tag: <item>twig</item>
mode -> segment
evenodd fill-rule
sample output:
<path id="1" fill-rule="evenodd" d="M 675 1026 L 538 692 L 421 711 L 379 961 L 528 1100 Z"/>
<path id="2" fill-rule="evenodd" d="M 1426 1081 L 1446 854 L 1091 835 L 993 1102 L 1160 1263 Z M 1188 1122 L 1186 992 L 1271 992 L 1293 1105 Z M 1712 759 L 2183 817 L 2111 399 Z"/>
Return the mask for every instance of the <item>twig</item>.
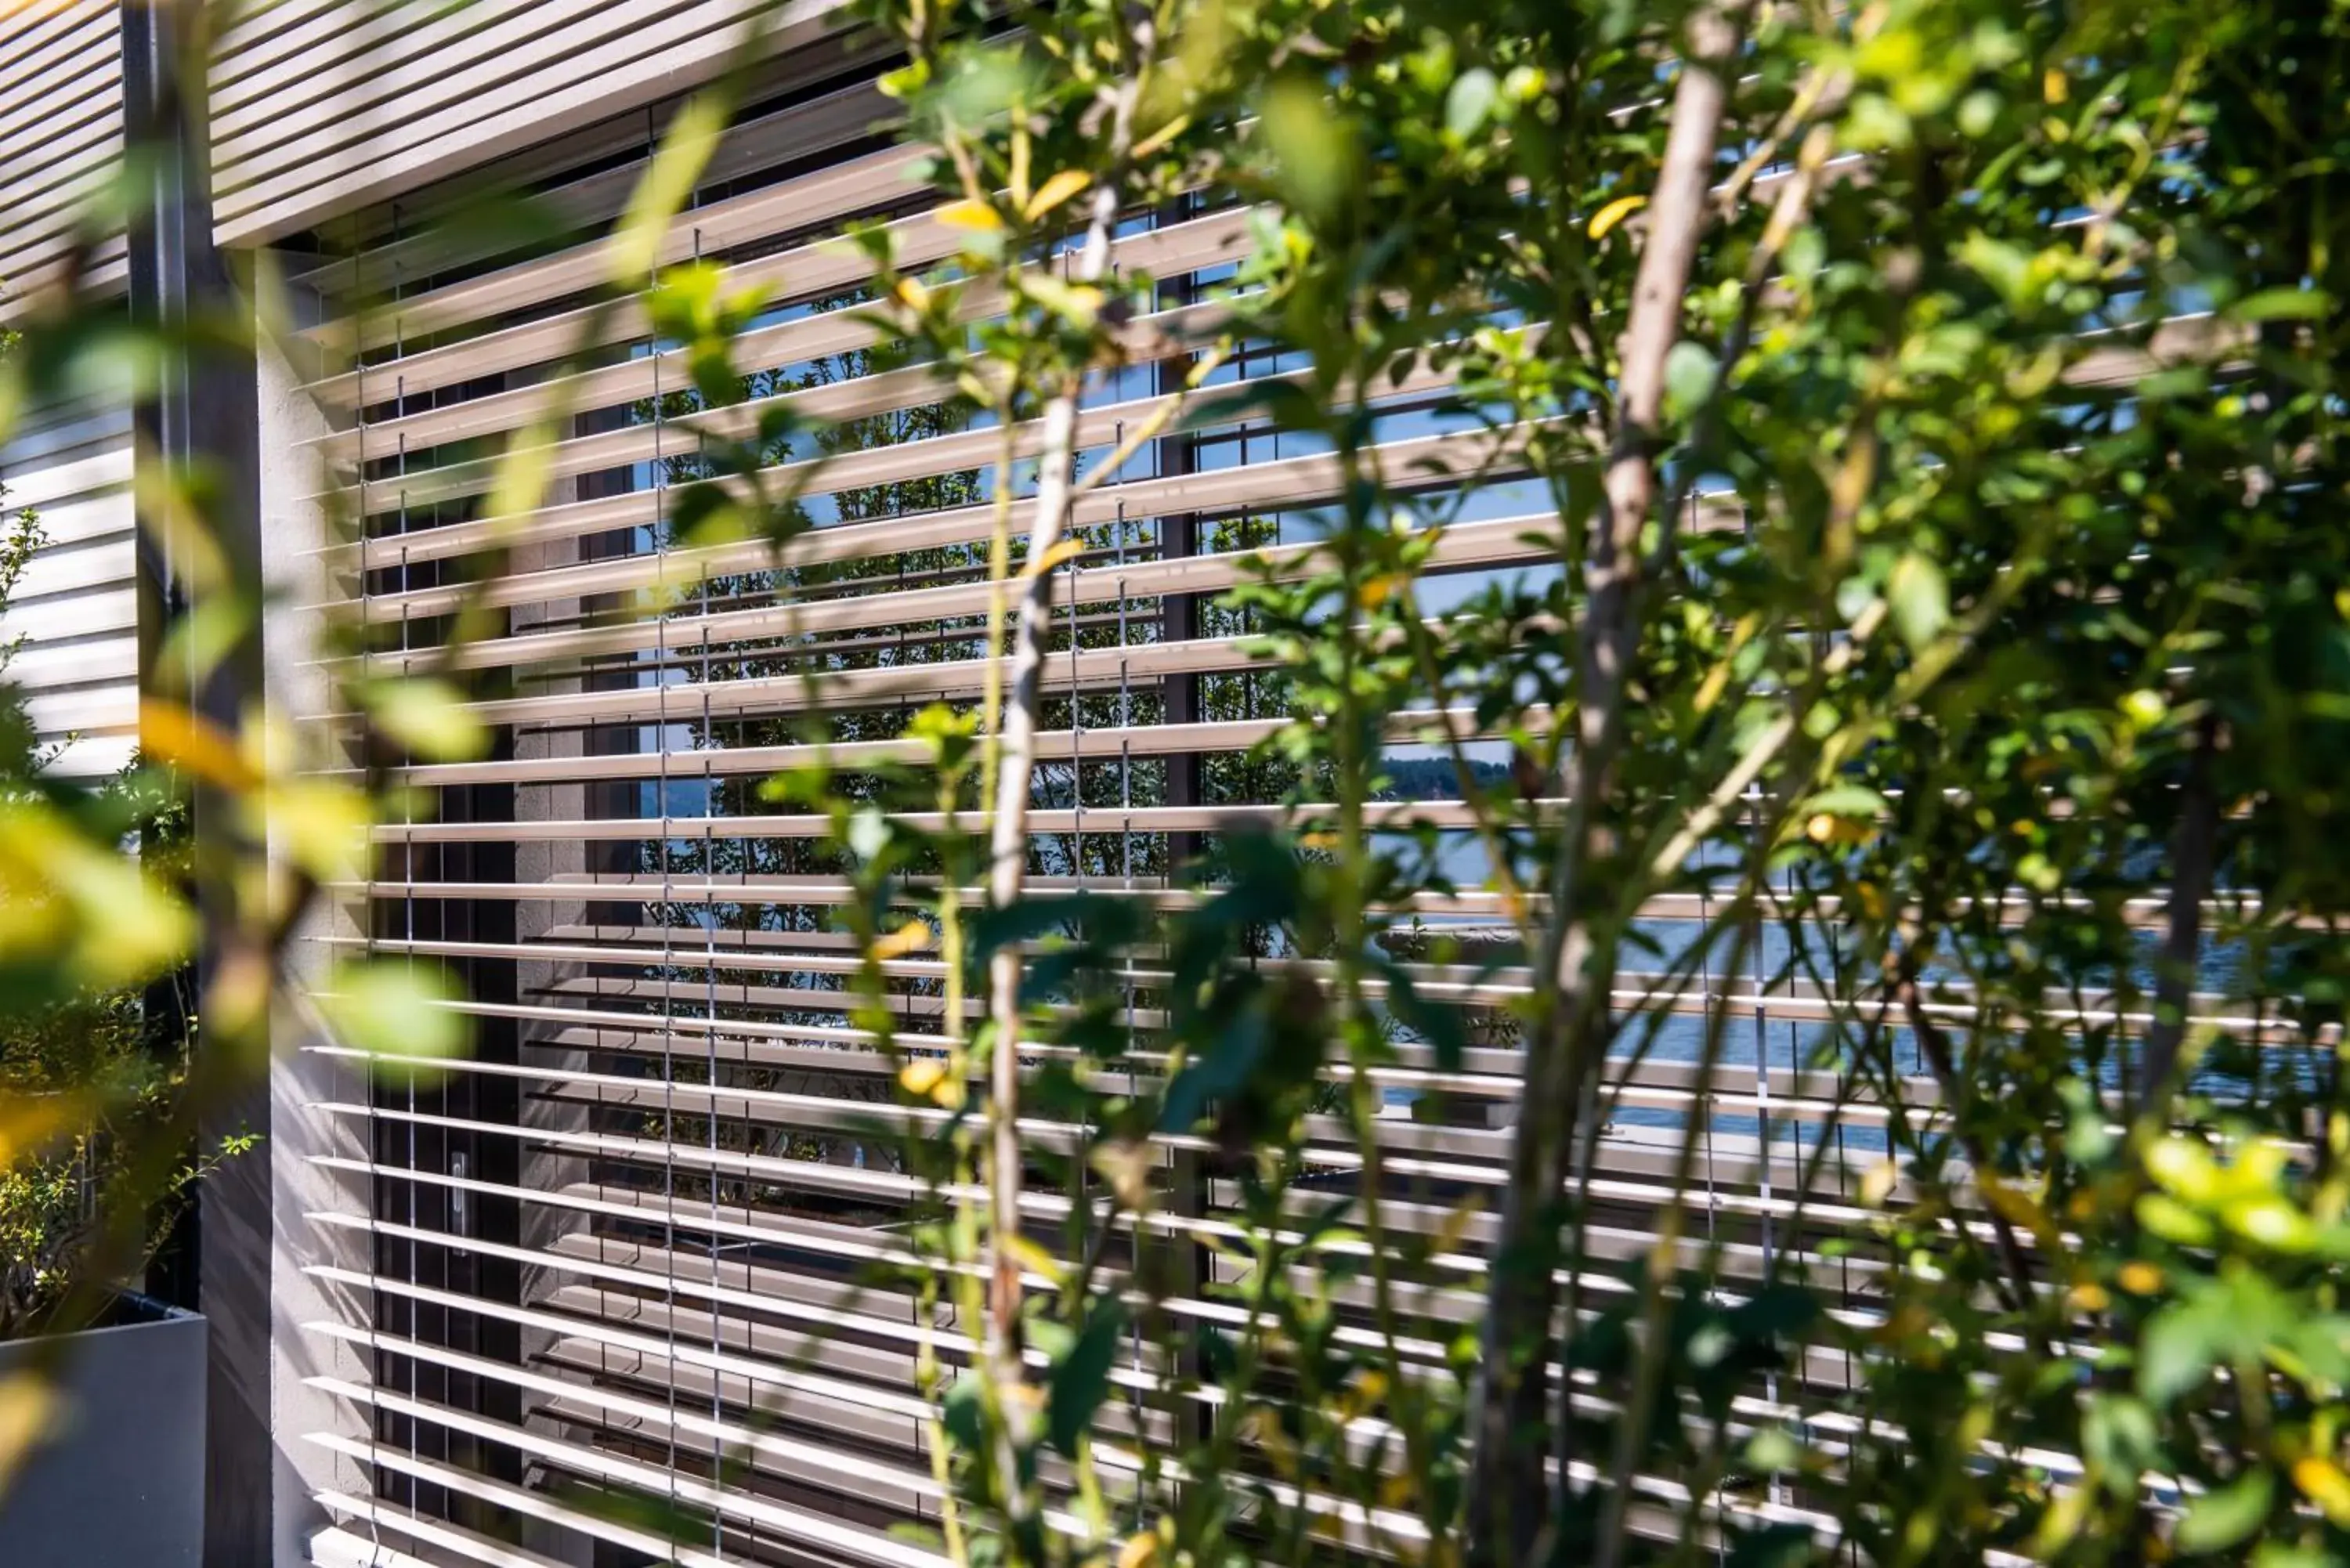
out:
<path id="1" fill-rule="evenodd" d="M 1558 936 L 1538 961 L 1555 992 L 1527 1044 L 1523 1105 L 1512 1147 L 1476 1393 L 1469 1417 L 1472 1450 L 1465 1485 L 1465 1555 L 1472 1565 L 1526 1562 L 1548 1510 L 1545 1442 L 1527 1438 L 1545 1426 L 1557 1216 L 1581 1069 L 1607 989 L 1588 973 L 1600 946 L 1581 910 L 1584 874 L 1596 848 L 1594 813 L 1606 794 L 1623 730 L 1627 675 L 1638 644 L 1639 540 L 1651 517 L 1667 356 L 1679 337 L 1687 282 L 1708 213 L 1711 170 L 1738 31 L 1728 0 L 1711 0 L 1690 19 L 1690 47 L 1679 81 L 1621 351 L 1617 424 L 1603 486 L 1605 504 L 1589 537 L 1585 586 L 1590 598 L 1578 641 L 1577 777 L 1552 890 Z"/>
<path id="2" fill-rule="evenodd" d="M 1087 475 L 1074 483 L 1070 494 L 1071 501 L 1092 492 L 1114 477 L 1142 447 L 1159 436 L 1175 416 L 1188 406 L 1189 398 L 1228 357 L 1232 346 L 1222 342 L 1198 359 L 1186 374 L 1182 391 L 1166 398 Z"/>
<path id="3" fill-rule="evenodd" d="M 2021 1316 L 2030 1314 L 2036 1290 L 2032 1265 L 2009 1219 L 1991 1191 L 2000 1179 L 1985 1144 L 1964 1122 L 1963 1087 L 1947 1034 L 1926 1012 L 1917 974 L 1922 957 L 1914 944 L 1904 949 L 1889 992 L 1916 1038 L 1948 1113 L 1950 1127 L 1970 1165 L 1978 1189 L 1983 1192 L 1998 1249 L 2009 1275 L 2009 1284 L 1998 1290 L 2004 1305 Z M 2026 1329 L 2037 1338 L 2036 1329 Z"/>
<path id="4" fill-rule="evenodd" d="M 990 840 L 989 905 L 1009 909 L 1020 898 L 1026 867 L 1028 809 L 1033 784 L 1044 666 L 1052 606 L 1052 558 L 1072 515 L 1076 416 L 1087 369 L 1078 365 L 1044 409 L 1035 506 L 1000 734 Z M 1034 1486 L 1024 1480 L 1012 1422 L 1025 1390 L 1018 1246 L 1023 1165 L 1018 1128 L 1021 947 L 1006 940 L 990 956 L 989 1015 L 992 1030 L 990 1127 L 990 1280 L 987 1359 L 997 1407 L 994 1461 L 1016 1551 L 1024 1550 L 1038 1509 Z M 1096 285 L 1108 274 L 1116 241 L 1121 187 L 1147 69 L 1125 71 L 1110 98 L 1105 172 L 1097 179 L 1073 280 L 1080 286 Z M 1130 43 L 1146 63 L 1156 46 L 1155 26 L 1141 18 Z"/>
<path id="5" fill-rule="evenodd" d="M 2137 1119 L 2142 1126 L 2158 1123 L 2167 1109 L 2187 1032 L 2189 1000 L 2200 954 L 2203 907 L 2213 880 L 2220 809 L 2213 776 L 2213 759 L 2220 737 L 2216 716 L 2207 713 L 2197 728 L 2197 743 L 2189 753 L 2172 849 L 2172 881 L 2163 948 L 2157 960 L 2153 1022 L 2147 1035 Z"/>

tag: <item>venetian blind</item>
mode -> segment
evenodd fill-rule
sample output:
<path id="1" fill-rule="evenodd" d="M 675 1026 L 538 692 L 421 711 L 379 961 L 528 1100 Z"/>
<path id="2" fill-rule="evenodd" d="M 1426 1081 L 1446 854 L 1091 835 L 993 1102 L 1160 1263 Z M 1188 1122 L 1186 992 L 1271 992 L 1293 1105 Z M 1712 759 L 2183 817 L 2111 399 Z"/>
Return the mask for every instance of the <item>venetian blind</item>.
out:
<path id="1" fill-rule="evenodd" d="M 1000 432 L 967 423 L 921 367 L 875 369 L 849 310 L 861 264 L 828 240 L 850 221 L 887 223 L 911 265 L 953 250 L 900 150 L 869 137 L 875 99 L 853 83 L 751 119 L 665 245 L 663 261 L 710 257 L 775 302 L 738 345 L 752 402 L 714 413 L 687 405 L 685 367 L 632 306 L 597 310 L 595 241 L 521 260 L 456 254 L 399 233 L 308 277 L 369 310 L 336 312 L 311 337 L 358 360 L 307 389 L 338 428 L 314 444 L 337 485 L 313 500 L 358 522 L 359 538 L 318 546 L 373 674 L 435 666 L 451 614 L 470 598 L 498 612 L 496 630 L 449 657 L 498 742 L 484 760 L 405 768 L 435 809 L 378 830 L 379 863 L 339 946 L 446 966 L 463 979 L 477 1048 L 431 1083 L 379 1078 L 317 1108 L 351 1127 L 359 1152 L 317 1156 L 365 1199 L 305 1218 L 344 1314 L 307 1332 L 363 1352 L 372 1376 L 319 1380 L 363 1416 L 366 1437 L 318 1436 L 370 1482 L 320 1497 L 338 1520 L 320 1561 L 578 1561 L 587 1542 L 684 1562 L 931 1563 L 890 1527 L 938 1512 L 918 1358 L 931 1345 L 953 1365 L 969 1327 L 873 1273 L 926 1267 L 905 1231 L 922 1188 L 892 1152 L 921 1123 L 855 1015 L 858 951 L 837 914 L 853 889 L 822 846 L 825 819 L 762 799 L 760 779 L 822 757 L 851 793 L 863 768 L 919 756 L 902 728 L 925 703 L 972 703 L 983 689 L 988 462 Z M 1303 572 L 1298 518 L 1332 499 L 1340 476 L 1328 455 L 1243 425 L 1167 439 L 1079 504 L 1084 551 L 1061 568 L 1031 882 L 1176 907 L 1199 896 L 1170 873 L 1207 841 L 1284 814 L 1251 749 L 1289 720 L 1241 614 L 1218 602 L 1259 557 Z M 1644 1256 L 1692 1106 L 1710 1118 L 1695 1203 L 1733 1288 L 1794 1253 L 1846 1288 L 1846 1312 L 1866 1320 L 1872 1269 L 1823 1249 L 1869 1217 L 1856 1179 L 1888 1116 L 1937 1114 L 1929 1075 L 1904 1085 L 1906 1106 L 1848 1105 L 1803 1053 L 1831 1000 L 1783 982 L 1767 937 L 1744 974 L 1711 971 L 1662 991 L 1628 975 L 1617 1001 L 1675 1014 L 1663 1048 L 1614 1070 L 1622 1109 L 1586 1186 L 1601 1259 Z M 1430 1365 L 1478 1314 L 1519 1085 L 1517 1050 L 1494 1028 L 1454 1066 L 1407 1037 L 1380 1079 L 1386 1222 L 1442 1239 L 1437 1282 L 1413 1294 L 1406 1355 Z M 1513 440 L 1442 413 L 1444 377 L 1422 369 L 1384 392 L 1385 470 L 1435 490 L 1478 472 L 1482 497 L 1438 548 L 1440 578 L 1545 570 L 1551 518 L 1515 474 Z M 1248 238 L 1245 213 L 1201 205 L 1137 217 L 1117 263 L 1157 280 L 1158 307 L 1122 327 L 1131 362 L 1088 399 L 1080 440 L 1098 452 L 1159 406 Z M 774 477 L 804 482 L 812 526 L 785 545 L 674 538 L 670 510 L 704 431 L 740 431 L 771 401 L 834 421 L 836 451 L 777 450 Z M 1212 1398 L 1178 1386 L 1161 1346 L 1131 1345 L 1097 1432 L 1113 1476 Z M 1239 1192 L 1190 1138 L 1155 1148 L 1159 1240 L 1203 1243 L 1237 1234 Z M 567 410 L 543 505 L 495 522 L 480 515 L 498 452 L 553 410 Z M 1484 1021 L 1533 982 L 1524 966 L 1437 962 L 1402 951 L 1420 988 Z M 900 1043 L 937 1039 L 942 964 L 920 950 L 888 961 Z M 1850 1376 L 1825 1355 L 1740 1395 L 1736 1419 L 1762 1425 Z M 1501 912 L 1473 877 L 1413 909 L 1473 952 Z M 1365 1155 L 1338 1117 L 1314 1118 L 1307 1152 L 1323 1199 L 1361 1181 Z M 549 187 L 547 200 L 591 228 L 626 199 L 628 162 Z M 1238 1264 L 1204 1246 L 1177 1314 L 1229 1324 Z M 1333 1502 L 1343 1541 L 1374 1553 L 1409 1549 L 1414 1515 Z M 1693 1033 L 1727 998 L 1739 1044 L 1701 1084 Z M 1832 1527 L 1786 1497 L 1700 1499 L 1740 1518 Z M 662 1499 L 684 1546 L 593 1499 L 598 1492 Z M 1398 756 L 1473 716 L 1427 710 L 1392 718 Z M 1383 804 L 1385 823 L 1465 830 L 1457 802 Z M 1714 912 L 1696 898 L 1664 898 L 1642 912 L 1663 941 Z M 1026 1219 L 1047 1247 L 1073 1195 L 1040 1184 Z M 1728 498 L 1700 497 L 1690 527 L 1741 526 Z M 1024 1130 L 1038 1148 L 1067 1148 L 1077 1129 L 1042 1116 Z M 1640 1490 L 1659 1522 L 1691 1501 L 1661 1479 Z M 1855 1153 L 1805 1166 L 1831 1121 Z M 1287 367 L 1243 353 L 1227 375 L 1281 375 Z M 1422 1121 L 1411 1102 L 1440 1092 L 1449 1114 Z M 1595 1272 L 1586 1301 L 1630 1287 Z M 1362 1286 L 1333 1297 L 1364 1315 Z"/>

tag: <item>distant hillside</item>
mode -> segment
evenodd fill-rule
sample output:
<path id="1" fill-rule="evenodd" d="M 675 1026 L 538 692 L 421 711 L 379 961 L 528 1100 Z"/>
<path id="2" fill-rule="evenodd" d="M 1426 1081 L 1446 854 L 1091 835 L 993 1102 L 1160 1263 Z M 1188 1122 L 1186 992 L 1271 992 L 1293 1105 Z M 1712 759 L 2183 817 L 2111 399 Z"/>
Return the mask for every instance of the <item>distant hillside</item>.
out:
<path id="1" fill-rule="evenodd" d="M 1395 800 L 1451 800 L 1461 798 L 1453 763 L 1447 758 L 1386 759 L 1380 768 L 1391 781 L 1377 793 L 1378 798 Z M 1481 786 L 1489 787 L 1508 783 L 1509 770 L 1504 763 L 1479 760 L 1470 763 L 1471 772 Z"/>

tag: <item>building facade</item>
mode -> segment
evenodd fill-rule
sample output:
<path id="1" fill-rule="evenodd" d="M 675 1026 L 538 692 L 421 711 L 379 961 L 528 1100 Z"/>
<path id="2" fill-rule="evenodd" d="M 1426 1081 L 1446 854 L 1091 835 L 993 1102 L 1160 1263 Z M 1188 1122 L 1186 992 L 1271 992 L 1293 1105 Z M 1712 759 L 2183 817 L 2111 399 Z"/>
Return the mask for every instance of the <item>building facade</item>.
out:
<path id="1" fill-rule="evenodd" d="M 207 1191 L 203 1292 L 215 1325 L 213 1534 L 220 1563 L 581 1565 L 652 1562 L 924 1565 L 943 1560 L 892 1528 L 937 1511 L 919 1357 L 944 1321 L 874 1272 L 898 1260 L 919 1184 L 874 1129 L 890 1079 L 852 1016 L 857 953 L 837 914 L 852 891 L 812 816 L 781 814 L 758 784 L 821 752 L 840 768 L 904 757 L 908 714 L 983 691 L 990 429 L 971 426 L 920 369 L 877 365 L 852 311 L 864 263 L 831 242 L 851 224 L 886 223 L 910 263 L 953 249 L 873 84 L 888 55 L 823 0 L 259 1 L 212 40 L 202 176 L 174 211 L 93 239 L 78 218 L 176 63 L 114 0 L 85 0 L 0 24 L 0 275 L 21 301 L 65 267 L 148 308 L 180 286 L 267 287 L 283 301 L 241 389 L 181 391 L 250 443 L 254 564 L 276 595 L 260 683 L 274 711 L 317 735 L 337 733 L 327 661 L 452 674 L 495 742 L 482 760 L 411 768 L 422 810 L 380 829 L 372 877 L 333 890 L 298 959 L 313 976 L 353 950 L 443 966 L 461 981 L 474 1047 L 432 1077 L 389 1075 L 322 1029 L 287 1020 L 268 1092 L 252 1104 L 266 1158 Z M 1166 438 L 1080 504 L 1085 545 L 1060 587 L 1034 830 L 1040 883 L 1155 893 L 1206 838 L 1263 817 L 1280 792 L 1249 757 L 1286 711 L 1221 593 L 1340 480 L 1328 456 L 1237 426 Z M 683 357 L 631 306 L 599 307 L 603 244 L 672 112 L 732 58 L 756 28 L 754 84 L 660 257 L 712 261 L 771 301 L 738 345 L 753 396 L 827 422 L 767 454 L 779 472 L 819 462 L 795 543 L 680 544 L 669 511 L 702 438 Z M 130 504 L 134 409 L 103 391 L 29 422 L 0 459 L 7 504 L 38 505 L 49 537 L 6 627 L 64 772 L 104 774 L 129 758 L 169 566 L 141 558 Z M 1181 326 L 1248 247 L 1244 214 L 1202 204 L 1135 215 L 1118 260 L 1157 279 L 1156 314 L 1132 323 L 1133 363 L 1089 396 L 1080 441 L 1109 448 L 1186 372 Z M 1499 1182 L 1515 1067 L 1502 1049 L 1475 1051 L 1450 1085 L 1478 1114 L 1396 1134 L 1451 1173 L 1419 1220 L 1437 1230 L 1455 1195 Z M 1443 570 L 1467 581 L 1529 566 L 1532 501 L 1492 484 L 1444 542 Z M 1463 441 L 1430 413 L 1443 386 L 1413 379 L 1388 400 L 1390 466 L 1437 485 Z M 542 504 L 494 528 L 483 519 L 496 452 L 536 430 L 561 410 Z M 940 962 L 911 953 L 891 995 L 906 1031 L 938 1017 Z M 1235 1193 L 1169 1154 L 1182 1217 L 1208 1235 Z M 1614 1146 L 1628 1218 L 1671 1158 L 1629 1132 Z M 1136 1446 L 1172 1414 L 1139 1397 L 1113 1423 Z M 1738 1178 L 1746 1220 L 1771 1212 L 1769 1165 Z M 450 651 L 451 617 L 470 600 L 494 628 Z M 525 240 L 480 213 L 525 206 L 551 223 Z M 1766 1104 L 1773 1044 L 1758 1012 L 1749 1053 Z M 1315 1129 L 1336 1172 L 1347 1153 L 1336 1123 Z M 1660 1064 L 1649 1087 L 1664 1104 L 1682 1082 Z M 1135 1345 L 1126 1369 L 1144 1386 L 1153 1352 Z M 1471 1293 L 1430 1311 L 1471 1322 Z M 1479 894 L 1445 911 L 1473 927 Z"/>

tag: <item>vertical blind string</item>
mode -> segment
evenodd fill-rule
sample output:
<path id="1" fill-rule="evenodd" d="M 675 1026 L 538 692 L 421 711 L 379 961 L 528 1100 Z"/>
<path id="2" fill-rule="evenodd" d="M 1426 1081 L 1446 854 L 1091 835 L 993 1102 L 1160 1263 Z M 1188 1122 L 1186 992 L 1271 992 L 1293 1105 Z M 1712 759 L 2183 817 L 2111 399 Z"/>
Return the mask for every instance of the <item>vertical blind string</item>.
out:
<path id="1" fill-rule="evenodd" d="M 363 660 L 373 660 L 372 577 L 368 499 L 369 463 L 366 357 L 363 336 L 354 332 L 354 369 L 359 447 L 357 493 L 360 616 L 359 645 Z M 378 1278 L 375 1218 L 380 1179 L 373 1173 L 382 1147 L 379 1087 L 371 1072 L 366 1092 L 369 1176 L 368 1236 L 369 1291 L 369 1385 L 380 1382 L 382 1356 L 380 1346 L 384 1323 L 383 1289 Z M 372 1412 L 366 1417 L 369 1501 L 380 1504 L 381 1420 Z M 372 897 L 361 896 L 361 941 L 366 962 L 377 957 L 376 926 Z M 364 249 L 356 256 L 353 273 L 354 315 L 364 307 Z M 371 1556 L 381 1554 L 381 1515 L 371 1506 L 367 1519 Z M 376 872 L 376 851 L 371 846 L 363 869 L 371 881 Z M 397 203 L 391 208 L 394 235 L 397 232 Z"/>
<path id="2" fill-rule="evenodd" d="M 723 1283 L 719 1242 L 720 1212 L 719 1164 L 720 1072 L 717 1045 L 716 961 L 715 931 L 718 917 L 714 846 L 715 794 L 709 753 L 713 722 L 711 696 L 711 582 L 706 571 L 699 576 L 702 711 L 699 742 L 704 753 L 702 880 L 702 917 L 705 936 L 705 1068 L 709 1102 L 706 1131 L 710 1163 L 708 1202 L 710 1229 L 704 1241 L 709 1262 L 712 1376 L 712 1475 L 714 1483 L 723 1476 L 722 1435 L 723 1380 L 716 1372 L 723 1348 L 719 1294 Z M 723 1559 L 723 1486 L 712 1486 L 712 1551 Z M 702 259 L 702 230 L 697 223 L 691 232 L 692 258 L 698 266 Z M 703 426 L 694 430 L 697 455 L 704 450 L 706 433 Z M 706 464 L 696 462 L 696 478 L 706 476 Z M 748 1134 L 749 1106 L 744 1103 L 745 1130 Z M 698 187 L 691 203 L 699 207 Z M 746 841 L 743 859 L 750 857 Z"/>
<path id="3" fill-rule="evenodd" d="M 417 1074 L 406 1074 L 408 1238 L 405 1248 L 410 1289 L 408 1313 L 411 1338 L 421 1342 L 421 1303 L 416 1288 L 419 1284 L 421 1174 L 417 1137 Z M 411 607 L 406 597 L 411 586 L 408 540 L 407 435 L 402 431 L 398 443 L 397 533 L 400 539 L 400 579 L 402 595 L 400 641 L 400 676 L 404 680 L 411 675 Z M 402 790 L 402 940 L 406 969 L 412 977 L 415 969 L 417 867 L 415 861 L 412 792 Z M 410 1454 L 421 1459 L 421 1426 L 411 1421 L 410 1428 Z M 412 1481 L 408 1488 L 409 1511 L 412 1520 L 419 1511 L 419 1490 Z M 404 375 L 396 384 L 395 410 L 404 414 Z M 422 1365 L 411 1365 L 411 1387 L 421 1394 Z"/>
<path id="4" fill-rule="evenodd" d="M 660 1045 L 663 1096 L 664 1265 L 668 1280 L 663 1324 L 668 1345 L 666 1378 L 669 1501 L 673 1511 L 678 1504 L 678 1383 L 680 1365 L 677 1321 L 681 1304 L 677 1279 L 678 1224 L 676 1174 L 676 1064 L 672 994 L 675 975 L 672 927 L 675 912 L 669 836 L 669 725 L 667 712 L 668 543 L 664 452 L 665 403 L 661 385 L 662 341 L 657 332 L 649 341 L 654 453 L 649 482 L 655 501 L 652 536 L 657 561 L 653 585 L 656 639 L 651 676 L 656 687 L 656 795 L 653 810 L 661 890 L 660 922 L 661 961 Z M 656 156 L 650 108 L 647 111 L 647 159 Z M 657 284 L 657 258 L 645 281 L 649 293 Z"/>

